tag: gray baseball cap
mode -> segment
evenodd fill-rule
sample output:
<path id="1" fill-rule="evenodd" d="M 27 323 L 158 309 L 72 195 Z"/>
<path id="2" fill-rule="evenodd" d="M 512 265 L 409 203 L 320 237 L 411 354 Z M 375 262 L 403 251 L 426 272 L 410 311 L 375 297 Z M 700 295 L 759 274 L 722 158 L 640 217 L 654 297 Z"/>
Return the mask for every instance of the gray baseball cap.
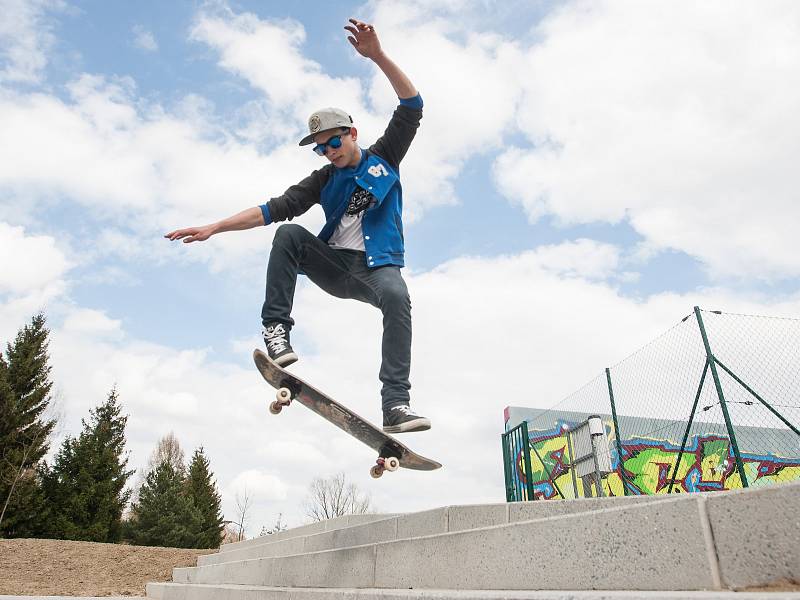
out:
<path id="1" fill-rule="evenodd" d="M 304 146 L 313 143 L 315 137 L 319 132 L 331 129 L 352 127 L 353 123 L 352 117 L 340 108 L 329 107 L 318 110 L 311 115 L 308 120 L 308 126 L 310 133 L 300 141 L 299 145 Z"/>

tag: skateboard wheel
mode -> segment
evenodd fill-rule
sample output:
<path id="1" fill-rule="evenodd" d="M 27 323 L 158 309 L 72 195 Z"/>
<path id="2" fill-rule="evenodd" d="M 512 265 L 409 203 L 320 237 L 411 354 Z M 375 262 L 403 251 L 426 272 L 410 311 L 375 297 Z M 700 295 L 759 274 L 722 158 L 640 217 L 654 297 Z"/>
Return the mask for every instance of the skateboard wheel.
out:
<path id="1" fill-rule="evenodd" d="M 380 466 L 376 465 L 370 468 L 370 474 L 372 478 L 377 479 L 381 477 L 383 473 L 383 470 Z"/>
<path id="2" fill-rule="evenodd" d="M 281 404 L 277 401 L 271 403 L 269 407 L 270 413 L 276 415 L 280 413 L 282 409 L 282 408 Z"/>
<path id="3" fill-rule="evenodd" d="M 395 457 L 389 457 L 385 459 L 384 463 L 386 470 L 390 471 L 396 471 L 400 465 L 400 460 Z"/>
<path id="4" fill-rule="evenodd" d="M 287 404 L 291 402 L 292 396 L 291 391 L 287 388 L 284 387 L 279 389 L 276 394 L 276 398 L 279 403 L 283 404 Z"/>

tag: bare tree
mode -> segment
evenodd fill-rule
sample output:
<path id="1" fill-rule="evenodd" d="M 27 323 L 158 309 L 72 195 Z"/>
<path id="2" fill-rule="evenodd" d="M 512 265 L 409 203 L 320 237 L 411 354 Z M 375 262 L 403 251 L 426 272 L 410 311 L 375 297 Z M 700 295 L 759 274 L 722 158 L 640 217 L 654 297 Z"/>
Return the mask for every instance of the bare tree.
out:
<path id="1" fill-rule="evenodd" d="M 171 431 L 160 439 L 151 453 L 146 466 L 138 470 L 136 474 L 136 478 L 131 489 L 131 498 L 123 516 L 126 520 L 131 517 L 131 507 L 138 503 L 139 496 L 139 492 L 148 475 L 163 462 L 167 462 L 174 470 L 181 473 L 185 473 L 185 455 L 174 433 Z"/>
<path id="2" fill-rule="evenodd" d="M 174 432 L 171 431 L 159 440 L 156 447 L 151 454 L 146 470 L 145 476 L 161 464 L 167 462 L 177 472 L 185 472 L 185 456 L 179 442 L 175 436 Z"/>
<path id="3" fill-rule="evenodd" d="M 237 520 L 235 523 L 239 528 L 238 541 L 244 540 L 244 533 L 249 510 L 252 506 L 253 500 L 246 487 L 243 489 L 241 497 L 237 491 L 235 498 L 236 498 L 237 512 Z"/>
<path id="4" fill-rule="evenodd" d="M 7 509 L 16 487 L 19 482 L 26 476 L 33 477 L 35 473 L 35 468 L 25 466 L 29 463 L 28 458 L 31 451 L 38 448 L 39 436 L 38 430 L 36 434 L 28 444 L 23 446 L 19 464 L 11 473 L 10 482 L 10 488 L 0 513 L 0 524 L 2 524 Z"/>
<path id="5" fill-rule="evenodd" d="M 36 476 L 36 465 L 29 465 L 29 460 L 30 453 L 38 448 L 41 436 L 46 434 L 55 438 L 63 433 L 63 413 L 60 408 L 63 396 L 59 390 L 52 394 L 49 403 L 44 413 L 44 420 L 53 423 L 49 434 L 44 429 L 34 428 L 34 436 L 25 443 L 20 441 L 22 453 L 19 459 L 19 464 L 9 462 L 5 456 L 0 457 L 5 465 L 6 469 L 0 469 L 0 472 L 8 470 L 8 475 L 4 482 L 9 485 L 9 490 L 0 512 L 0 524 L 2 524 L 17 484 L 26 478 L 32 478 Z M 16 434 L 11 437 L 16 440 Z"/>
<path id="6" fill-rule="evenodd" d="M 230 521 L 224 521 L 223 540 L 222 538 L 221 544 L 234 543 L 238 541 L 239 534 L 237 524 Z"/>
<path id="7" fill-rule="evenodd" d="M 347 483 L 343 472 L 325 479 L 316 477 L 310 484 L 310 492 L 305 504 L 306 514 L 315 521 L 321 521 L 348 514 L 366 514 L 372 512 L 370 495 L 363 495 L 354 483 Z"/>

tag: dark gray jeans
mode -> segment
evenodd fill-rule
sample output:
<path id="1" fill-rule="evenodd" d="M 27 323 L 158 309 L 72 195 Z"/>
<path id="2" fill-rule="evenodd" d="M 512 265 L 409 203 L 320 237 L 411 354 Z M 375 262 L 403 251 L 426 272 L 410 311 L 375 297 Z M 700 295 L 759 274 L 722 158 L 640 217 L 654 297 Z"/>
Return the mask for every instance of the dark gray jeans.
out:
<path id="1" fill-rule="evenodd" d="M 303 227 L 295 224 L 283 224 L 276 230 L 268 263 L 265 301 L 262 310 L 263 325 L 278 321 L 290 329 L 294 324 L 291 314 L 298 272 L 302 272 L 327 293 L 340 298 L 349 298 L 368 303 L 380 309 L 383 314 L 382 362 L 379 377 L 383 385 L 381 393 L 383 409 L 387 410 L 396 405 L 409 403 L 409 380 L 412 334 L 410 297 L 399 267 L 390 265 L 371 269 L 366 264 L 364 252 L 353 250 L 335 250 Z"/>

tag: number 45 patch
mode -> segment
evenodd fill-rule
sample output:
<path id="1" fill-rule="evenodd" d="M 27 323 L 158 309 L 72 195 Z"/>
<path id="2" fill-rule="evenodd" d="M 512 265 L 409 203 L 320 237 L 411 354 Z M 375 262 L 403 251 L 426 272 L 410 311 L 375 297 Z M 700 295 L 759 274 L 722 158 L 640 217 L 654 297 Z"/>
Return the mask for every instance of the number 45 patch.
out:
<path id="1" fill-rule="evenodd" d="M 384 165 L 379 163 L 368 168 L 369 174 L 375 177 L 387 176 L 389 174 Z"/>

